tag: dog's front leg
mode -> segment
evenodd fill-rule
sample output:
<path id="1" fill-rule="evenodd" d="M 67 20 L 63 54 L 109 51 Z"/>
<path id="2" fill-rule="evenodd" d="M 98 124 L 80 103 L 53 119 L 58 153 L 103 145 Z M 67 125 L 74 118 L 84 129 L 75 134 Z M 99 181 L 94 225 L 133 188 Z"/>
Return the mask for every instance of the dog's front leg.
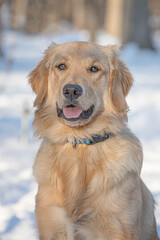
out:
<path id="1" fill-rule="evenodd" d="M 62 208 L 55 206 L 51 206 L 41 207 L 37 206 L 35 211 L 37 222 L 39 233 L 40 240 L 71 240 L 73 239 L 72 234 L 72 228 L 71 223 L 67 217 L 64 210 Z"/>
<path id="2" fill-rule="evenodd" d="M 51 195 L 45 195 L 46 191 L 43 190 L 42 192 L 39 191 L 37 195 L 36 206 L 35 213 L 38 227 L 39 235 L 39 239 L 42 240 L 73 240 L 73 226 L 70 220 L 67 216 L 63 207 L 57 204 L 55 205 L 54 201 L 58 197 L 54 197 L 50 192 Z"/>

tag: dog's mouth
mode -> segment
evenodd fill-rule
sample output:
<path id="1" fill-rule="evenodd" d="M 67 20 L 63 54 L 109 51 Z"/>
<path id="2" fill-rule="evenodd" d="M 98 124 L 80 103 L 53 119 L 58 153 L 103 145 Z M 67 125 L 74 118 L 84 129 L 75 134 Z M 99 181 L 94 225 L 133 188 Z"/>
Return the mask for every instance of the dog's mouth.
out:
<path id="1" fill-rule="evenodd" d="M 92 115 L 94 107 L 94 105 L 93 105 L 87 110 L 82 110 L 81 108 L 71 104 L 72 105 L 68 105 L 62 108 L 62 109 L 58 107 L 58 104 L 57 107 L 57 114 L 59 118 L 63 118 L 67 120 L 68 121 L 74 121 L 87 119 Z"/>

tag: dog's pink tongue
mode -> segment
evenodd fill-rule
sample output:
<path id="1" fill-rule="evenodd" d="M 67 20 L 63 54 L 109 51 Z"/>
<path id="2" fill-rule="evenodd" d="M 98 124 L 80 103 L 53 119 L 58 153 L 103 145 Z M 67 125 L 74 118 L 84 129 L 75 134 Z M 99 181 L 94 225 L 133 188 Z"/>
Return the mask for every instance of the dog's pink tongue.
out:
<path id="1" fill-rule="evenodd" d="M 78 118 L 81 113 L 82 113 L 82 110 L 80 108 L 76 107 L 64 107 L 63 109 L 63 113 L 66 118 Z"/>

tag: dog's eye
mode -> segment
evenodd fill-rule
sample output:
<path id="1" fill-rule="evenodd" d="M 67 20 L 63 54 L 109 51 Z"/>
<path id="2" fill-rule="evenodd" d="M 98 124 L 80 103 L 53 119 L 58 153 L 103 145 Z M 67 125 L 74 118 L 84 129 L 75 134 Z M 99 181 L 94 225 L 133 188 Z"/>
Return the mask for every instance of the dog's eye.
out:
<path id="1" fill-rule="evenodd" d="M 65 70 L 66 69 L 66 65 L 65 64 L 61 64 L 56 67 L 60 70 Z"/>
<path id="2" fill-rule="evenodd" d="M 91 72 L 95 72 L 94 73 L 99 71 L 99 69 L 97 67 L 93 66 L 89 69 Z"/>

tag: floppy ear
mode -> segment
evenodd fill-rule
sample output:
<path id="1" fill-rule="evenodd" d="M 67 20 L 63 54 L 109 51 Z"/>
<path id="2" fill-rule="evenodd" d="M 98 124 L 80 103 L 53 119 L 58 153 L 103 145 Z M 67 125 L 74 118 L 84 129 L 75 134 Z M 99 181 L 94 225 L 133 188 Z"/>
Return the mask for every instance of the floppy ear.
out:
<path id="1" fill-rule="evenodd" d="M 33 90 L 37 95 L 37 96 L 34 102 L 34 106 L 40 105 L 43 101 L 47 93 L 48 80 L 49 72 L 49 61 L 51 53 L 53 53 L 52 48 L 57 44 L 53 43 L 52 43 L 50 47 L 45 51 L 45 55 L 44 57 L 35 68 L 36 69 L 33 69 L 29 75 L 29 82 L 31 85 Z"/>
<path id="2" fill-rule="evenodd" d="M 29 75 L 29 82 L 31 85 L 33 90 L 37 95 L 37 96 L 34 102 L 34 106 L 36 106 L 42 103 L 47 92 L 48 77 L 48 73 L 49 71 L 45 65 L 45 63 L 44 59 L 40 61 L 40 62 L 36 67 Z"/>
<path id="3" fill-rule="evenodd" d="M 128 108 L 125 98 L 127 95 L 133 83 L 133 79 L 131 74 L 129 71 L 129 70 L 123 62 L 123 61 L 119 59 L 116 53 L 117 52 L 114 52 L 113 57 L 113 69 L 110 75 L 109 84 L 109 95 L 111 102 L 112 105 L 115 110 L 122 113 L 127 112 Z"/>

